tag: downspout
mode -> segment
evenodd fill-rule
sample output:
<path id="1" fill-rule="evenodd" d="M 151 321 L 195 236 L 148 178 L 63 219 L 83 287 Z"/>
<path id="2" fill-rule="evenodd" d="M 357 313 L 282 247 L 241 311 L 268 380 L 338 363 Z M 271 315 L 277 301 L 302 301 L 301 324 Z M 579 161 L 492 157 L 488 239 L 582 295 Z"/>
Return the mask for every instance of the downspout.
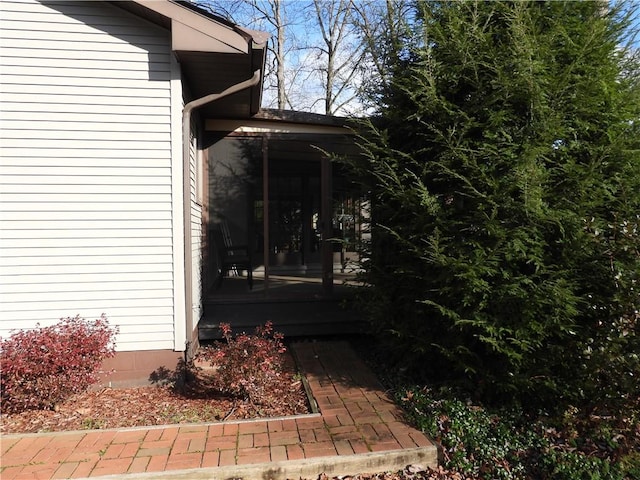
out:
<path id="1" fill-rule="evenodd" d="M 191 341 L 193 330 L 193 310 L 192 257 L 191 210 L 190 160 L 191 130 L 191 117 L 193 110 L 258 84 L 261 77 L 260 70 L 256 70 L 251 78 L 230 87 L 219 93 L 210 94 L 187 103 L 183 109 L 182 123 L 183 131 L 182 137 L 183 145 L 183 194 L 184 238 L 185 304 L 185 323 L 187 343 Z M 190 352 L 186 350 L 185 355 L 190 356 Z"/>

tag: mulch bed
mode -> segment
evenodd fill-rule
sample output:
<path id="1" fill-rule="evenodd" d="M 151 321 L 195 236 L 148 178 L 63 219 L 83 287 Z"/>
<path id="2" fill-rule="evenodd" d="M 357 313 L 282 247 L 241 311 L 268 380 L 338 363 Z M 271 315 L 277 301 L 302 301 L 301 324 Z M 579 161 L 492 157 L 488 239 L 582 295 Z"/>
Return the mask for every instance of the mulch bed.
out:
<path id="1" fill-rule="evenodd" d="M 223 396 L 209 388 L 208 374 L 206 370 L 197 370 L 183 388 L 177 390 L 170 378 L 165 378 L 167 384 L 154 386 L 130 388 L 99 388 L 71 397 L 53 410 L 30 410 L 17 414 L 0 414 L 0 434 L 50 432 L 191 423 L 202 423 L 246 419 L 277 417 L 310 413 L 308 401 L 301 379 L 297 373 L 292 359 L 288 354 L 285 369 L 277 381 L 271 383 L 270 388 L 261 404 L 253 404 L 243 400 Z M 436 470 L 415 466 L 409 466 L 403 470 L 396 472 L 383 472 L 340 477 L 335 477 L 331 480 L 464 480 L 468 477 L 440 468 Z M 321 473 L 316 480 L 330 480 L 328 476 Z"/>
<path id="2" fill-rule="evenodd" d="M 181 389 L 175 389 L 171 384 L 167 385 L 130 388 L 103 388 L 89 391 L 72 397 L 60 404 L 53 410 L 31 410 L 19 413 L 0 415 L 0 433 L 33 433 L 96 429 L 119 428 L 173 424 L 198 423 L 257 418 L 276 417 L 309 413 L 308 401 L 301 380 L 296 374 L 292 361 L 287 361 L 288 366 L 276 381 L 270 383 L 269 390 L 265 392 L 260 404 L 251 403 L 242 399 L 223 396 L 209 388 L 206 374 L 201 371 Z"/>

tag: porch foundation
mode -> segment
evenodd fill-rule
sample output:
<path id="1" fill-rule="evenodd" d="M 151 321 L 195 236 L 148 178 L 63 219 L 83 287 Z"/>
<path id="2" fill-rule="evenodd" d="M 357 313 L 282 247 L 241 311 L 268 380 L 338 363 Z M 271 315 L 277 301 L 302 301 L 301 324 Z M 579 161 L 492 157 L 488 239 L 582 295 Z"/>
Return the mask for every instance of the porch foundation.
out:
<path id="1" fill-rule="evenodd" d="M 151 384 L 151 376 L 153 372 L 159 372 L 162 368 L 171 371 L 175 370 L 178 363 L 184 356 L 184 352 L 178 352 L 171 350 L 150 350 L 148 351 L 139 351 L 117 352 L 115 357 L 105 360 L 102 367 L 103 372 L 112 372 L 103 374 L 99 384 L 105 387 L 112 387 L 123 388 L 139 386 L 146 386 Z"/>

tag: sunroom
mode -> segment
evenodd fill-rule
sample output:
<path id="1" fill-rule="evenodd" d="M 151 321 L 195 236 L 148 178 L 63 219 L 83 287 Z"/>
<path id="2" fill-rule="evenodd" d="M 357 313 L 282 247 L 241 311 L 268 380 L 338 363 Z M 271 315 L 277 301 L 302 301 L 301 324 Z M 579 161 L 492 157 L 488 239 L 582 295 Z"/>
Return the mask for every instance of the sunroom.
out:
<path id="1" fill-rule="evenodd" d="M 226 120 L 210 119 L 205 122 L 207 192 L 202 192 L 207 205 L 205 223 L 207 250 L 204 264 L 205 310 L 199 328 L 200 339 L 216 337 L 219 322 L 227 322 L 240 331 L 270 320 L 283 333 L 299 335 L 354 332 L 359 330 L 360 324 L 352 310 L 344 307 L 355 286 L 359 260 L 358 246 L 366 235 L 366 220 L 362 196 L 342 164 L 334 158 L 358 154 L 358 148 L 345 119 L 298 112 L 263 110 L 249 120 Z"/>

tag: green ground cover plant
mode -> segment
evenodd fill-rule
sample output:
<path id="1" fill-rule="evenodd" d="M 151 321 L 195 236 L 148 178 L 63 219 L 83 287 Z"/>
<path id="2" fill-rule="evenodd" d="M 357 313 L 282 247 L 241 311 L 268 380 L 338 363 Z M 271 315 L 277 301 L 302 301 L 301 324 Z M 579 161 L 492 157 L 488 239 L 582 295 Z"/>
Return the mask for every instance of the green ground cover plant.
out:
<path id="1" fill-rule="evenodd" d="M 554 417 L 525 415 L 517 409 L 485 408 L 461 399 L 450 391 L 414 387 L 399 392 L 398 399 L 416 424 L 440 443 L 443 449 L 443 466 L 474 478 L 509 479 L 605 480 L 640 479 L 640 457 L 637 452 L 640 445 L 638 425 L 631 419 L 621 425 L 610 418 L 597 417 L 581 418 L 575 409 Z"/>
<path id="2" fill-rule="evenodd" d="M 629 411 L 626 416 L 618 417 L 597 414 L 570 407 L 560 412 L 555 409 L 528 411 L 511 402 L 484 404 L 462 389 L 443 385 L 388 361 L 387 341 L 377 336 L 353 339 L 353 345 L 388 389 L 405 412 L 408 420 L 442 446 L 439 458 L 439 474 L 425 478 L 459 479 L 578 480 L 640 480 L 640 424 L 638 411 Z"/>

